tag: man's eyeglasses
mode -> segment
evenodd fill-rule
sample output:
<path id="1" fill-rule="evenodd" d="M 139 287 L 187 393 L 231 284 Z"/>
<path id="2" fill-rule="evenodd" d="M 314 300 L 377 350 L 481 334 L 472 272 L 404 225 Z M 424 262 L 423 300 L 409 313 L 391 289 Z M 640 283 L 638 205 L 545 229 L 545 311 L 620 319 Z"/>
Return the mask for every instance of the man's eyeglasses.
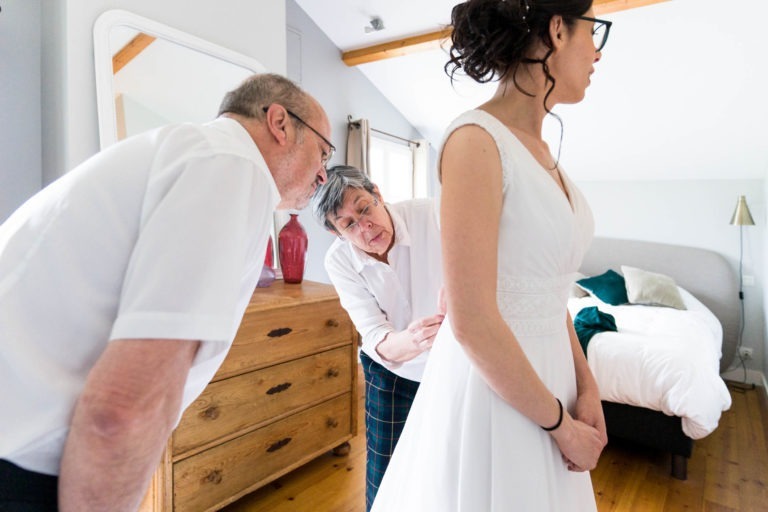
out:
<path id="1" fill-rule="evenodd" d="M 335 146 L 314 128 L 297 115 L 290 110 L 286 109 L 287 114 L 294 119 L 308 128 L 321 139 L 324 143 L 328 145 L 328 151 L 323 150 L 321 157 L 321 163 L 325 168 L 330 160 L 331 160 L 336 150 Z M 266 113 L 269 107 L 263 107 L 263 112 Z"/>
<path id="2" fill-rule="evenodd" d="M 360 223 L 372 215 L 371 207 L 378 206 L 378 201 L 375 197 L 373 202 L 368 204 L 359 211 L 358 218 L 355 222 L 354 220 L 345 226 L 341 227 L 341 231 L 345 234 L 356 234 L 358 231 L 359 233 Z"/>
<path id="3" fill-rule="evenodd" d="M 612 23 L 611 21 L 604 20 L 583 16 L 578 16 L 577 19 L 593 22 L 594 24 L 592 31 L 594 45 L 595 45 L 596 52 L 601 50 L 606 44 Z"/>

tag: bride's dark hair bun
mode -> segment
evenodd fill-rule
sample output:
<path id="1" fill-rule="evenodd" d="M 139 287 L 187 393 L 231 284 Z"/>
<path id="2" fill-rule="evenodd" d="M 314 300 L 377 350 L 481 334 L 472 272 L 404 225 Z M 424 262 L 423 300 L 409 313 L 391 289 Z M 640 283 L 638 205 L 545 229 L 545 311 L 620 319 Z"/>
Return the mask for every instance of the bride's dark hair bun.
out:
<path id="1" fill-rule="evenodd" d="M 477 82 L 484 83 L 503 76 L 509 71 L 515 69 L 524 57 L 525 52 L 535 38 L 543 41 L 550 48 L 549 23 L 552 16 L 558 14 L 562 15 L 570 21 L 574 17 L 584 14 L 591 6 L 593 0 L 469 0 L 454 6 L 451 17 L 452 32 L 451 39 L 450 59 L 445 66 L 446 73 L 452 78 L 458 69 Z"/>

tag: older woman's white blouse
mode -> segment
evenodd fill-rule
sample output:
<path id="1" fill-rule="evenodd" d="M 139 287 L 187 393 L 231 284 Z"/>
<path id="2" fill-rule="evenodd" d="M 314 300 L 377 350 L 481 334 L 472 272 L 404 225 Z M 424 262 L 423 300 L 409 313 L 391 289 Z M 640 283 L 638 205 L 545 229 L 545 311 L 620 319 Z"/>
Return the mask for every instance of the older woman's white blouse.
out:
<path id="1" fill-rule="evenodd" d="M 387 206 L 395 231 L 395 242 L 388 255 L 389 264 L 378 261 L 347 241 L 336 239 L 325 256 L 325 267 L 344 307 L 362 338 L 362 351 L 397 375 L 413 381 L 420 381 L 429 352 L 425 352 L 410 361 L 397 365 L 383 361 L 375 349 L 388 333 L 402 331 L 414 320 L 438 313 L 438 296 L 442 283 L 442 271 L 440 238 L 434 201 L 427 199 L 414 199 Z"/>

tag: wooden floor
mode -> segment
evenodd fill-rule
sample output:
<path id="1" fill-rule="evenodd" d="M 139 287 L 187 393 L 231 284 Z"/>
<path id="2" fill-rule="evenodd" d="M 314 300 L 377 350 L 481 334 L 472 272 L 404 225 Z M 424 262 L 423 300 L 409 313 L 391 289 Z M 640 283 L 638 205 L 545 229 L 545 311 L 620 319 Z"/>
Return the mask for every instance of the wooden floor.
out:
<path id="1" fill-rule="evenodd" d="M 768 410 L 763 387 L 745 391 L 731 387 L 733 402 L 731 409 L 723 414 L 719 427 L 713 434 L 695 444 L 693 454 L 688 464 L 688 480 L 682 481 L 670 477 L 670 459 L 668 455 L 647 452 L 639 448 L 612 442 L 606 448 L 592 477 L 599 512 L 677 512 L 681 511 L 724 512 L 768 512 Z M 351 453 L 344 458 L 327 454 L 225 508 L 225 512 L 364 512 L 365 452 L 363 403 L 363 389 L 360 385 L 360 434 L 351 441 Z"/>

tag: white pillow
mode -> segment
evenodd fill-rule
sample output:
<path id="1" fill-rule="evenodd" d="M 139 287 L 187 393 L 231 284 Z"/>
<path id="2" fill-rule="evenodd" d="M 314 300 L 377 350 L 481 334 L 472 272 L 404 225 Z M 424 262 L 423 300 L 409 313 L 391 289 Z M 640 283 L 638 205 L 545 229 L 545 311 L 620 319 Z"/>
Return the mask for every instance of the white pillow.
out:
<path id="1" fill-rule="evenodd" d="M 631 304 L 638 304 L 670 307 L 683 310 L 687 309 L 675 282 L 671 277 L 627 266 L 620 266 L 624 276 L 628 299 Z"/>

